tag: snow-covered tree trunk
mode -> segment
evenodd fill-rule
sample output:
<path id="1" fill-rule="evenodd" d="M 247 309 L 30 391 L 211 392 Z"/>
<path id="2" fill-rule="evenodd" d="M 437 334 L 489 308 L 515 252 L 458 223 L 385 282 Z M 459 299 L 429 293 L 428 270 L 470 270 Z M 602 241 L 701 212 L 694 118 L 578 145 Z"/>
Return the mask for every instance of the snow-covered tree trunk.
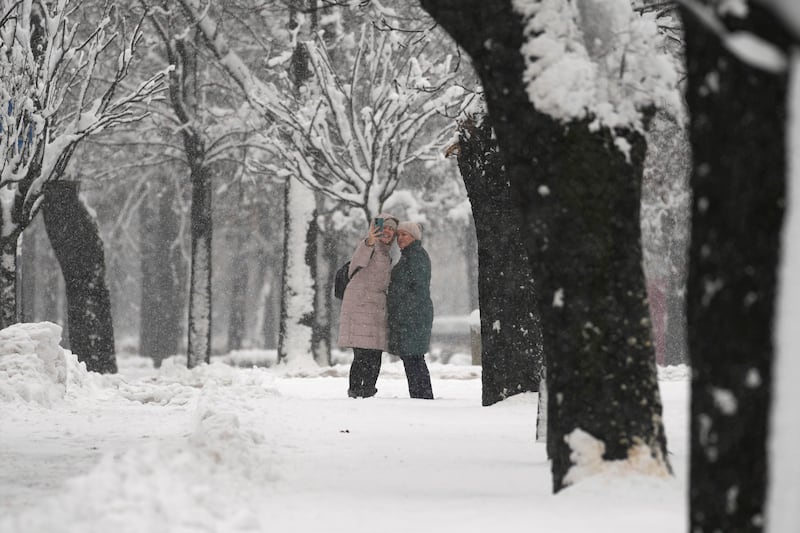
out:
<path id="1" fill-rule="evenodd" d="M 210 169 L 201 162 L 191 165 L 192 202 L 190 213 L 191 239 L 191 254 L 188 322 L 187 366 L 191 368 L 203 362 L 210 363 L 212 315 L 212 205 L 211 174 Z"/>
<path id="2" fill-rule="evenodd" d="M 540 321 L 538 315 L 533 275 L 521 234 L 522 219 L 511 199 L 511 190 L 488 119 L 478 123 L 467 121 L 462 123 L 459 131 L 458 162 L 471 204 L 478 244 L 478 279 L 481 325 L 482 404 L 488 406 L 520 392 L 538 391 L 544 362 Z"/>
<path id="3" fill-rule="evenodd" d="M 94 216 L 78 195 L 79 182 L 70 181 L 55 181 L 47 184 L 43 208 L 44 223 L 49 239 L 62 270 L 67 292 L 69 339 L 70 349 L 81 361 L 85 362 L 88 370 L 103 373 L 117 373 L 110 297 L 105 278 L 105 262 L 103 245 Z"/>
<path id="4" fill-rule="evenodd" d="M 281 301 L 281 319 L 278 352 L 280 362 L 294 364 L 316 360 L 315 317 L 317 297 L 316 285 L 317 241 L 318 229 L 316 220 L 317 210 L 317 194 L 293 175 L 286 179 L 284 211 L 285 219 L 284 238 L 284 253 Z M 294 99 L 299 104 L 303 103 L 304 94 L 302 89 L 311 76 L 307 48 L 298 43 L 294 49 L 288 74 L 294 85 Z M 296 27 L 295 12 L 293 8 L 290 12 L 290 27 Z M 316 170 L 313 165 L 307 171 L 313 174 Z"/>
<path id="5" fill-rule="evenodd" d="M 212 326 L 212 176 L 204 132 L 198 113 L 203 92 L 199 78 L 201 66 L 198 62 L 198 41 L 201 37 L 197 33 L 191 37 L 183 33 L 176 35 L 165 22 L 154 16 L 150 17 L 165 45 L 167 56 L 173 68 L 169 71 L 169 84 L 170 104 L 180 125 L 180 130 L 191 186 L 190 226 L 191 244 L 187 333 L 187 366 L 191 368 L 203 362 L 210 363 Z"/>
<path id="6" fill-rule="evenodd" d="M 767 436 L 773 377 L 774 314 L 787 176 L 786 109 L 788 79 L 786 57 L 790 39 L 780 20 L 753 1 L 743 19 L 720 7 L 720 15 L 708 6 L 683 7 L 688 75 L 687 99 L 690 111 L 693 164 L 691 179 L 693 198 L 687 305 L 689 346 L 692 370 L 690 496 L 690 530 L 698 532 L 731 531 L 752 532 L 763 531 L 768 465 Z M 734 28 L 739 38 L 750 38 L 749 48 L 734 47 Z"/>
<path id="7" fill-rule="evenodd" d="M 546 381 L 546 369 L 544 369 L 538 392 L 536 431 L 536 441 L 546 443 L 548 442 L 547 431 L 547 413 L 548 397 Z M 550 457 L 550 448 L 548 444 L 548 457 Z"/>
<path id="8" fill-rule="evenodd" d="M 19 321 L 23 323 L 29 323 L 35 321 L 35 303 L 37 291 L 36 272 L 37 233 L 29 229 L 27 232 L 23 232 L 19 248 L 17 278 L 17 287 L 19 315 Z"/>
<path id="9" fill-rule="evenodd" d="M 186 272 L 179 245 L 180 220 L 174 206 L 176 187 L 170 182 L 153 184 L 141 208 L 140 225 L 141 272 L 142 276 L 140 318 L 140 355 L 153 359 L 154 365 L 158 368 L 164 358 L 178 353 L 181 342 L 185 309 L 185 286 Z"/>
<path id="10" fill-rule="evenodd" d="M 648 144 L 643 184 L 642 225 L 645 259 L 645 271 L 647 278 L 657 360 L 664 365 L 688 364 L 688 352 L 686 338 L 685 300 L 689 233 L 690 201 L 689 179 L 691 160 L 687 127 L 684 121 L 679 121 L 663 113 L 657 113 L 652 122 L 647 136 Z"/>
<path id="11" fill-rule="evenodd" d="M 17 322 L 17 288 L 16 284 L 17 266 L 17 240 L 19 233 L 15 231 L 12 235 L 6 236 L 0 240 L 0 298 L 2 299 L 0 303 L 0 329 L 7 327 Z"/>
<path id="12" fill-rule="evenodd" d="M 23 207 L 25 194 L 33 180 L 38 177 L 41 169 L 41 149 L 31 163 L 23 180 L 13 187 L 0 187 L 0 298 L 0 328 L 4 328 L 18 322 L 18 289 L 17 285 L 18 249 L 21 234 L 27 226 L 29 213 L 24 212 Z"/>
<path id="13" fill-rule="evenodd" d="M 317 236 L 315 240 L 317 245 L 315 274 L 316 292 L 314 330 L 313 335 L 314 357 L 318 364 L 326 366 L 331 365 L 331 336 L 333 311 L 332 294 L 332 285 L 335 272 L 331 263 L 335 248 L 334 231 L 329 228 L 320 228 L 315 219 L 315 232 Z M 323 200 L 318 194 L 318 202 Z"/>
<path id="14" fill-rule="evenodd" d="M 285 187 L 285 212 L 283 270 L 281 301 L 281 317 L 279 329 L 278 350 L 279 360 L 288 364 L 295 364 L 313 360 L 313 333 L 315 285 L 310 260 L 315 255 L 309 252 L 309 230 L 316 213 L 316 204 L 315 193 L 294 178 L 288 178 Z"/>
<path id="15" fill-rule="evenodd" d="M 648 472 L 666 474 L 669 470 L 643 271 L 639 218 L 644 138 L 632 128 L 610 128 L 594 122 L 594 117 L 572 118 L 557 117 L 534 108 L 522 80 L 529 76 L 525 62 L 540 55 L 520 52 L 525 40 L 523 15 L 513 9 L 511 1 L 422 0 L 422 4 L 470 55 L 484 87 L 488 109 L 512 187 L 523 217 L 523 237 L 540 295 L 548 394 L 548 437 L 552 443 L 553 491 L 558 491 L 580 478 L 572 454 L 588 440 L 599 441 L 602 452 L 594 461 L 625 460 L 633 456 L 649 458 Z M 572 4 L 547 2 L 547 8 L 573 9 Z M 545 2 L 523 2 L 526 8 L 543 8 Z M 550 91 L 570 92 L 555 86 Z"/>

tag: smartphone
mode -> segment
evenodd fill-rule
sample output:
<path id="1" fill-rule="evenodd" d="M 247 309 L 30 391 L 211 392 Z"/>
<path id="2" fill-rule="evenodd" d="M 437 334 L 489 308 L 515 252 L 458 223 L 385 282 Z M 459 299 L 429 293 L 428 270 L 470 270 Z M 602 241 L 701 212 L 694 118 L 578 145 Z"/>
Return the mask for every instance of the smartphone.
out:
<path id="1" fill-rule="evenodd" d="M 379 217 L 374 219 L 374 227 L 380 231 L 381 233 L 383 232 L 384 224 L 384 218 Z"/>

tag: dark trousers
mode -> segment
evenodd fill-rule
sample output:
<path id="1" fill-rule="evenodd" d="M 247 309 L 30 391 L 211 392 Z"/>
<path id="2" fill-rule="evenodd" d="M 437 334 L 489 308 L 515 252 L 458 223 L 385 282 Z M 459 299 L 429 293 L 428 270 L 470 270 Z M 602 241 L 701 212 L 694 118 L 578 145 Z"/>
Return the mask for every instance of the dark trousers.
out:
<path id="1" fill-rule="evenodd" d="M 350 368 L 348 396 L 353 397 L 369 397 L 374 396 L 377 392 L 375 385 L 380 372 L 382 351 L 370 349 L 354 348 L 354 357 Z"/>
<path id="2" fill-rule="evenodd" d="M 433 395 L 431 381 L 429 371 L 425 360 L 424 355 L 404 355 L 400 357 L 403 362 L 408 383 L 408 388 L 411 398 L 429 399 L 433 399 Z"/>

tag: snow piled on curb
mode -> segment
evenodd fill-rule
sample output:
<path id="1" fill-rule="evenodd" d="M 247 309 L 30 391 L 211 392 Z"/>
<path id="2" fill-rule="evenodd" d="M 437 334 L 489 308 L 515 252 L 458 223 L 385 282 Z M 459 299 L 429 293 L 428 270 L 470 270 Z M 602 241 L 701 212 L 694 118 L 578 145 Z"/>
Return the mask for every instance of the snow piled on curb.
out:
<path id="1" fill-rule="evenodd" d="M 200 409 L 195 430 L 182 441 L 151 443 L 116 454 L 106 454 L 88 474 L 68 480 L 66 490 L 44 502 L 42 506 L 0 520 L 0 531 L 23 531 L 33 533 L 59 531 L 65 523 L 70 524 L 70 529 L 88 532 L 127 532 L 212 531 L 249 532 L 266 531 L 260 519 L 252 510 L 261 507 L 251 498 L 263 490 L 262 485 L 276 478 L 266 463 L 263 435 L 240 428 L 238 416 Z"/>
<path id="2" fill-rule="evenodd" d="M 62 327 L 49 322 L 28 324 L 16 324 L 0 331 L 0 401 L 5 402 L 21 401 L 36 403 L 47 407 L 64 398 L 67 390 L 68 363 L 76 365 L 77 359 L 60 347 Z"/>

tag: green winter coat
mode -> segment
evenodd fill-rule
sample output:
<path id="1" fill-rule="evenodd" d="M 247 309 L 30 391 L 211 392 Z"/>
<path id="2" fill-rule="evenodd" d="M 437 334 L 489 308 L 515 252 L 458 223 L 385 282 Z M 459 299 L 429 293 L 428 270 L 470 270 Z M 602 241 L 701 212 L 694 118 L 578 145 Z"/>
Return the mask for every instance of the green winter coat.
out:
<path id="1" fill-rule="evenodd" d="M 428 351 L 433 319 L 433 307 L 430 295 L 431 265 L 429 256 L 419 241 L 414 241 L 403 250 L 401 258 L 392 270 L 387 299 L 389 340 L 388 351 L 395 355 L 423 355 Z"/>

